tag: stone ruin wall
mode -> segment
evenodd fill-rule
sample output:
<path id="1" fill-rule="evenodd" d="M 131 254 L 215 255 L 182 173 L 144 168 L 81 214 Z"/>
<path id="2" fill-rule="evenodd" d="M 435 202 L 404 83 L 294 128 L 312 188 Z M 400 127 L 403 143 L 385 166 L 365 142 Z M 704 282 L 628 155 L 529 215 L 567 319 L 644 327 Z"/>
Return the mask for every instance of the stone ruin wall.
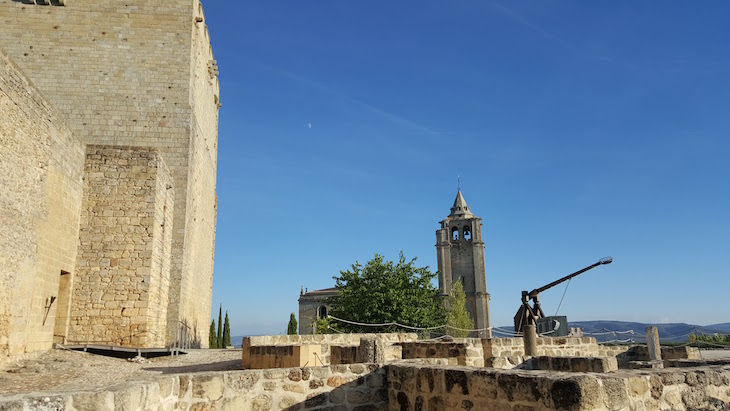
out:
<path id="1" fill-rule="evenodd" d="M 333 346 L 355 347 L 359 347 L 363 338 L 369 338 L 378 337 L 381 341 L 392 343 L 417 341 L 418 335 L 414 333 L 382 333 L 378 334 L 356 333 L 347 333 L 345 334 L 292 335 L 266 336 L 260 336 L 244 337 L 242 341 L 243 351 L 243 361 L 246 365 L 246 355 L 247 347 L 264 346 L 279 346 L 316 344 L 320 345 L 320 350 L 322 362 L 326 365 L 332 364 L 331 357 Z"/>
<path id="2" fill-rule="evenodd" d="M 670 369 L 658 371 L 620 371 L 606 374 L 484 369 L 469 367 L 391 364 L 388 368 L 389 410 L 426 410 L 463 409 L 523 411 L 532 410 L 697 410 L 724 410 L 730 406 L 730 367 L 706 367 L 702 369 Z"/>
<path id="3" fill-rule="evenodd" d="M 153 347 L 164 346 L 168 300 L 171 234 L 174 191 L 170 174 L 160 155 L 154 150 L 142 148 L 102 146 L 87 146 L 78 263 L 74 285 L 68 339 L 64 343 L 96 342 L 102 344 Z"/>
<path id="4" fill-rule="evenodd" d="M 730 404 L 730 366 L 637 371 L 620 371 L 606 374 L 484 369 L 475 367 L 404 364 L 352 364 L 315 367 L 231 371 L 158 376 L 149 381 L 135 381 L 97 390 L 60 393 L 38 393 L 0 398 L 0 409 L 116 410 L 160 409 L 231 410 L 271 411 L 276 410 L 377 410 L 407 411 L 472 409 L 489 411 L 590 410 L 725 410 Z"/>
<path id="5" fill-rule="evenodd" d="M 20 409 L 89 410 L 102 411 L 125 410 L 156 410 L 160 409 L 254 411 L 287 410 L 387 410 L 388 400 L 386 369 L 379 364 L 354 364 L 323 367 L 290 368 L 267 370 L 248 370 L 161 376 L 149 382 L 130 382 L 97 391 L 20 396 L 13 398 L 0 398 L 0 409 Z"/>
<path id="6" fill-rule="evenodd" d="M 75 267 L 82 185 L 84 146 L 77 140 L 56 110 L 49 104 L 17 66 L 0 51 L 0 126 L 0 185 L 3 189 L 0 205 L 0 281 L 0 364 L 9 356 L 19 355 L 27 351 L 51 348 L 56 317 L 68 316 L 68 295 L 59 295 L 59 283 L 69 277 L 61 272 L 72 273 Z M 57 297 L 49 310 L 45 308 L 51 296 Z"/>
<path id="7" fill-rule="evenodd" d="M 171 343 L 177 325 L 182 322 L 191 326 L 196 332 L 196 340 L 206 347 L 210 314 L 216 210 L 215 187 L 219 85 L 201 5 L 198 0 L 140 0 L 135 2 L 78 0 L 59 6 L 44 6 L 9 0 L 0 0 L 0 43 L 11 60 L 27 74 L 67 124 L 71 132 L 85 144 L 144 147 L 158 149 L 169 169 L 175 188 L 175 207 L 172 227 L 171 270 L 166 342 Z M 63 258 L 72 260 L 76 257 L 69 251 Z M 78 169 L 84 164 L 82 159 L 73 165 Z M 78 215 L 68 217 L 73 221 L 78 220 Z"/>
<path id="8" fill-rule="evenodd" d="M 596 339 L 592 337 L 541 337 L 537 339 L 538 351 L 538 356 L 573 357 L 610 357 L 615 356 L 627 350 L 627 346 L 610 346 L 597 344 Z M 482 340 L 485 363 L 486 367 L 508 369 L 513 368 L 525 361 L 524 343 L 522 338 L 493 338 Z"/>

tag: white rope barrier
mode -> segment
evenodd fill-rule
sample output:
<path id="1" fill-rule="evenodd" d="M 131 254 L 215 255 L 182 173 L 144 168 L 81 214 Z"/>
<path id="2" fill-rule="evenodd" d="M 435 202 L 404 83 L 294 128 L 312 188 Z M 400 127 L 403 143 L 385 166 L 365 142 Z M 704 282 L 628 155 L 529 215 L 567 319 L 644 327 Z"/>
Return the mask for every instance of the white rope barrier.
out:
<path id="1" fill-rule="evenodd" d="M 486 331 L 491 329 L 491 327 L 486 328 L 474 329 L 464 329 L 448 325 L 444 325 L 431 327 L 417 327 L 401 324 L 396 322 L 382 323 L 371 324 L 352 321 L 343 319 L 330 315 L 327 316 L 327 317 L 344 323 L 354 325 L 368 327 L 386 327 L 393 326 L 419 331 L 430 331 L 445 328 L 461 331 L 473 332 L 477 332 Z"/>

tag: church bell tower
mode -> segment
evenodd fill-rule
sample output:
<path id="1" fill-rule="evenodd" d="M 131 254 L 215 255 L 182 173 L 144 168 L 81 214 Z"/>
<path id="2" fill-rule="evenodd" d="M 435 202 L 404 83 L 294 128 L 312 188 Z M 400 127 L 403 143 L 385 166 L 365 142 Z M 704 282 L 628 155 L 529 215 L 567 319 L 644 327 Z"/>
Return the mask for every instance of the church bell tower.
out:
<path id="1" fill-rule="evenodd" d="M 481 234 L 481 219 L 472 214 L 459 189 L 450 214 L 447 218 L 440 222 L 441 228 L 436 231 L 437 243 L 438 277 L 440 289 L 443 295 L 448 295 L 454 282 L 461 280 L 466 296 L 466 309 L 473 320 L 478 331 L 477 336 L 483 338 L 491 338 L 489 307 L 490 295 L 487 293 L 484 254 L 485 249 Z"/>

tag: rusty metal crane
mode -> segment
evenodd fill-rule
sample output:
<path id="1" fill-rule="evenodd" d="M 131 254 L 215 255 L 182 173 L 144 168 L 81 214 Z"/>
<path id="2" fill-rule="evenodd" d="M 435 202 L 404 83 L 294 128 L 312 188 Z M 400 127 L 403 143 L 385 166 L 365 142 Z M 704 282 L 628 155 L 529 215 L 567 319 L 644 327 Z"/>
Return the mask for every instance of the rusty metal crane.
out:
<path id="1" fill-rule="evenodd" d="M 612 257 L 604 257 L 597 262 L 591 265 L 555 281 L 542 287 L 529 291 L 522 291 L 522 303 L 514 318 L 515 332 L 521 332 L 524 325 L 532 324 L 536 324 L 538 319 L 545 317 L 539 302 L 539 293 L 540 293 L 600 265 L 610 264 L 612 261 Z M 529 300 L 533 300 L 533 306 L 530 307 Z"/>

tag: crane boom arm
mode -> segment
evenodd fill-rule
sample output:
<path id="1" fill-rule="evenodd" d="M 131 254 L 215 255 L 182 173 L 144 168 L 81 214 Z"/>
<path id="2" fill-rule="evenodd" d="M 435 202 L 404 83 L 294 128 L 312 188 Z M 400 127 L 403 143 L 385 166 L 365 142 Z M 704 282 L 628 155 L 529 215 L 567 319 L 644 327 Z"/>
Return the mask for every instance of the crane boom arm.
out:
<path id="1" fill-rule="evenodd" d="M 529 297 L 532 298 L 536 296 L 540 293 L 557 285 L 572 278 L 600 265 L 604 264 L 608 264 L 612 262 L 612 257 L 606 257 L 593 264 L 573 273 L 555 281 L 542 287 L 533 290 L 529 292 Z"/>

